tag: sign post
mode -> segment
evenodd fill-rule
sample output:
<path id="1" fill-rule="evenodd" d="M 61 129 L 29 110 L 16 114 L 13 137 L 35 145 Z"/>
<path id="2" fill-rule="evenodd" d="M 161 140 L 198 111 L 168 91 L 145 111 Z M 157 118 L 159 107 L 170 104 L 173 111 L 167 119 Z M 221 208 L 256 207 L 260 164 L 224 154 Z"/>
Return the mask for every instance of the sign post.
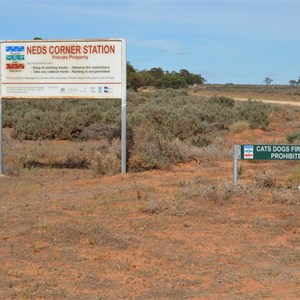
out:
<path id="1" fill-rule="evenodd" d="M 237 187 L 238 175 L 238 163 L 240 147 L 239 145 L 234 145 L 233 148 L 233 177 L 234 187 Z"/>
<path id="2" fill-rule="evenodd" d="M 3 130 L 2 119 L 2 103 L 1 94 L 0 97 L 0 176 L 3 175 L 3 138 L 2 134 Z"/>
<path id="3" fill-rule="evenodd" d="M 123 83 L 122 88 L 121 109 L 121 162 L 121 173 L 124 174 L 126 173 L 127 155 L 127 133 L 126 135 L 127 129 L 127 98 L 127 62 L 125 61 L 126 62 L 122 64 L 122 81 Z M 124 39 L 123 43 L 123 47 L 122 49 L 123 53 L 123 57 L 126 57 L 126 42 Z"/>
<path id="4" fill-rule="evenodd" d="M 59 99 L 121 99 L 121 114 L 122 118 L 121 123 L 121 169 L 122 173 L 126 173 L 126 93 L 127 86 L 126 79 L 127 64 L 126 55 L 126 43 L 125 39 L 89 39 L 85 40 L 48 40 L 16 41 L 0 41 L 0 98 L 5 99 L 38 99 L 42 98 Z M 0 150 L 1 160 L 2 158 L 2 151 Z M 2 145 L 2 136 L 0 136 L 1 140 Z"/>
<path id="5" fill-rule="evenodd" d="M 233 175 L 234 179 L 233 179 L 235 188 L 237 186 L 238 174 L 238 160 L 300 160 L 300 145 L 279 145 L 281 144 L 271 145 L 262 144 L 256 145 L 251 145 L 234 145 L 233 150 L 233 160 L 234 168 Z"/>

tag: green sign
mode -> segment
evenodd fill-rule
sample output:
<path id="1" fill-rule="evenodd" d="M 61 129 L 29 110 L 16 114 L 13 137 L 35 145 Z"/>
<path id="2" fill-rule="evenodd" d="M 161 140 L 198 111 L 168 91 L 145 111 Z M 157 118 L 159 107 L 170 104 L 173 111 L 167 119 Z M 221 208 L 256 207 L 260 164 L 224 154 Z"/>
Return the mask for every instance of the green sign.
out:
<path id="1" fill-rule="evenodd" d="M 246 160 L 300 160 L 300 145 L 267 145 L 263 144 L 261 145 L 239 145 L 240 149 L 239 154 L 239 159 Z"/>

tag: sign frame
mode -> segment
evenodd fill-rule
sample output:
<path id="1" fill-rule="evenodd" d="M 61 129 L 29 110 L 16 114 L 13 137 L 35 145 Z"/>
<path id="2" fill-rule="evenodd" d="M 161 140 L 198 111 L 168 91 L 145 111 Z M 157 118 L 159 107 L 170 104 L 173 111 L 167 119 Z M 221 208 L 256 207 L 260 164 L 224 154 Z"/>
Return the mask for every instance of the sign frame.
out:
<path id="1" fill-rule="evenodd" d="M 127 123 L 127 58 L 126 39 L 122 38 L 103 39 L 79 39 L 57 40 L 1 40 L 0 43 L 0 175 L 3 174 L 3 134 L 2 111 L 2 100 L 27 99 L 121 99 L 121 174 L 126 173 L 127 151 L 127 131 L 126 127 Z M 45 64 L 51 66 L 48 69 L 61 67 L 60 61 L 49 62 L 51 51 L 54 56 L 57 51 L 79 54 L 87 54 L 85 58 L 89 63 L 83 61 L 83 58 L 72 61 L 70 62 L 82 69 L 85 74 L 78 75 L 78 77 L 64 76 L 64 83 L 60 83 L 60 77 L 56 77 L 44 67 Z M 64 62 L 65 69 L 69 76 L 73 69 L 68 70 L 68 64 L 71 59 L 68 55 L 65 55 Z M 38 72 L 33 72 L 34 64 L 39 71 L 41 68 L 46 75 L 42 75 Z M 109 76 L 105 77 L 101 75 L 104 71 L 98 69 L 108 69 Z M 107 65 L 98 66 L 98 57 L 102 57 L 102 63 Z M 32 83 L 29 73 L 34 73 L 33 79 L 38 81 Z M 45 94 L 39 92 L 35 95 L 33 91 L 44 90 Z M 75 82 L 71 83 L 69 78 L 75 78 Z M 103 80 L 108 77 L 112 81 Z M 6 75 L 11 72 L 11 78 Z M 15 74 L 24 74 L 16 77 Z M 32 53 L 36 55 L 32 59 Z M 16 82 L 10 82 L 13 78 Z M 50 86 L 50 92 L 46 88 Z M 88 82 L 87 77 L 92 82 Z M 69 85 L 73 87 L 68 89 Z M 72 90 L 78 92 L 69 92 Z M 10 89 L 10 93 L 6 92 Z M 51 90 L 55 90 L 54 94 Z M 46 56 L 41 57 L 42 54 Z"/>

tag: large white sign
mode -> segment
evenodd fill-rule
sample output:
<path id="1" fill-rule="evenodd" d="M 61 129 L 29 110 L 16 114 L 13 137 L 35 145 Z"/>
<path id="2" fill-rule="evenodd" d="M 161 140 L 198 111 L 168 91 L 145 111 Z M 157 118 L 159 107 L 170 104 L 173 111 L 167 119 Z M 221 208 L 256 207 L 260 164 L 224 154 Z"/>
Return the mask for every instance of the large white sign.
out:
<path id="1" fill-rule="evenodd" d="M 0 95 L 2 99 L 26 98 L 122 98 L 122 87 L 124 93 L 124 84 L 126 90 L 126 73 L 126 56 L 125 43 L 123 39 L 106 39 L 104 40 L 83 40 L 55 41 L 44 40 L 34 41 L 2 41 L 0 50 L 1 66 L 1 84 Z"/>

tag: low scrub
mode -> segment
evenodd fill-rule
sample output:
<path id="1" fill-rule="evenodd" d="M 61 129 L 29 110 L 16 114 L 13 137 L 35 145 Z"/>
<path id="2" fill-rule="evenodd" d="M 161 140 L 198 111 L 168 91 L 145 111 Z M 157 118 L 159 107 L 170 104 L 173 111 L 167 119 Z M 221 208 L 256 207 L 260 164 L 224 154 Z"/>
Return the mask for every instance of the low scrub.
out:
<path id="1" fill-rule="evenodd" d="M 292 171 L 291 180 L 296 182 L 299 183 L 300 183 L 300 164 L 297 164 L 293 169 Z"/>
<path id="2" fill-rule="evenodd" d="M 270 106 L 254 101 L 236 103 L 233 99 L 225 97 L 215 97 L 207 98 L 195 95 L 189 95 L 186 90 L 165 89 L 144 93 L 128 92 L 127 119 L 128 129 L 127 133 L 128 143 L 127 147 L 128 168 L 133 171 L 160 168 L 167 168 L 179 162 L 189 161 L 193 159 L 200 159 L 204 156 L 215 156 L 217 147 L 216 138 L 225 131 L 233 130 L 237 132 L 247 127 L 265 129 L 269 123 Z M 99 140 L 106 144 L 106 148 L 95 152 L 85 164 L 92 168 L 96 174 L 113 174 L 119 171 L 119 152 L 121 134 L 120 121 L 120 100 L 52 100 L 24 101 L 4 101 L 4 126 L 14 128 L 13 137 L 22 140 L 47 140 L 51 139 L 62 140 Z"/>
<path id="3" fill-rule="evenodd" d="M 230 126 L 230 132 L 234 134 L 237 133 L 243 132 L 245 130 L 250 128 L 250 126 L 248 122 L 246 121 L 238 121 L 234 123 Z"/>
<path id="4" fill-rule="evenodd" d="M 300 140 L 300 131 L 296 131 L 294 132 L 293 132 L 287 135 L 287 141 L 291 143 L 295 142 L 299 142 Z"/>
<path id="5" fill-rule="evenodd" d="M 251 129 L 256 129 L 254 128 L 262 129 L 266 129 L 270 122 L 270 120 L 269 115 L 271 111 L 271 107 L 268 105 L 258 101 L 252 100 L 248 100 L 247 102 L 243 102 L 239 105 L 237 113 L 238 117 L 238 120 L 248 122 Z"/>

